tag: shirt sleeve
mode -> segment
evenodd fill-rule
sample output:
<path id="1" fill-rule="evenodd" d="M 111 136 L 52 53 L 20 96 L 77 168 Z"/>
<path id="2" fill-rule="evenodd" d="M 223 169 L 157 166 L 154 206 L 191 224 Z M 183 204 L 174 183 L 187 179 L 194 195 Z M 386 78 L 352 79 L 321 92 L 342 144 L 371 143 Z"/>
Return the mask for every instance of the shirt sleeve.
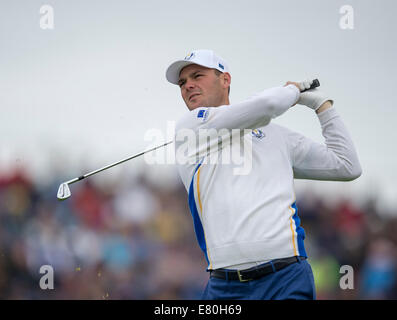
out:
<path id="1" fill-rule="evenodd" d="M 315 142 L 299 133 L 284 128 L 286 135 L 286 141 L 289 151 L 293 168 L 294 178 L 299 179 L 325 180 L 334 181 L 350 181 L 359 177 L 362 172 L 361 166 L 351 137 L 340 116 L 334 107 L 319 113 L 318 117 L 321 125 L 323 137 L 325 138 L 325 144 Z"/>
<path id="2" fill-rule="evenodd" d="M 299 98 L 300 94 L 298 88 L 292 84 L 287 86 L 271 88 L 263 91 L 241 102 L 229 105 L 225 105 L 217 107 L 199 108 L 190 111 L 188 115 L 179 121 L 176 129 L 181 129 L 186 128 L 198 130 L 199 129 L 213 129 L 217 130 L 226 129 L 230 130 L 237 129 L 254 129 L 266 125 L 274 118 L 282 114 L 295 104 Z"/>

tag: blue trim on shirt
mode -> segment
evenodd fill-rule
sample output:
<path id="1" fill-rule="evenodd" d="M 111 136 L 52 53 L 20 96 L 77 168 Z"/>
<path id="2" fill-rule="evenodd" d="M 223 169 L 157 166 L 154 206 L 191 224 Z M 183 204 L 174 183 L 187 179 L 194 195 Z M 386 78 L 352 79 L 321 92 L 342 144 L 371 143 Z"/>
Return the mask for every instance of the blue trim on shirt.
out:
<path id="1" fill-rule="evenodd" d="M 291 206 L 295 211 L 293 218 L 295 222 L 297 235 L 298 249 L 298 255 L 300 256 L 307 257 L 307 256 L 304 245 L 305 233 L 304 229 L 300 226 L 300 219 L 298 215 L 298 209 L 295 201 Z"/>
<path id="2" fill-rule="evenodd" d="M 196 204 L 194 193 L 194 178 L 196 174 L 197 171 L 201 165 L 201 163 L 199 163 L 199 164 L 196 168 L 194 173 L 190 184 L 188 196 L 189 206 L 192 215 L 194 226 L 195 232 L 197 240 L 201 249 L 204 253 L 208 264 L 209 266 L 209 260 L 207 254 L 207 249 L 206 244 L 203 227 L 200 218 Z"/>

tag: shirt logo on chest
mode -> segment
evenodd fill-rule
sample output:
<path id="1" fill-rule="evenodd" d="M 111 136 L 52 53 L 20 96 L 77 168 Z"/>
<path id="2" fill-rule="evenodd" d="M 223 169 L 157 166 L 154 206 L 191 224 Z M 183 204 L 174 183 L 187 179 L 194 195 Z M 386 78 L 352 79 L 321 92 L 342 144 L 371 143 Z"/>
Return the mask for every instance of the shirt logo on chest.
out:
<path id="1" fill-rule="evenodd" d="M 256 138 L 261 139 L 265 137 L 265 133 L 259 129 L 253 129 L 252 132 L 252 136 Z"/>
<path id="2" fill-rule="evenodd" d="M 202 122 L 205 122 L 206 121 L 208 117 L 209 111 L 208 109 L 203 109 L 199 110 L 199 111 L 197 115 L 197 118 L 201 118 Z"/>

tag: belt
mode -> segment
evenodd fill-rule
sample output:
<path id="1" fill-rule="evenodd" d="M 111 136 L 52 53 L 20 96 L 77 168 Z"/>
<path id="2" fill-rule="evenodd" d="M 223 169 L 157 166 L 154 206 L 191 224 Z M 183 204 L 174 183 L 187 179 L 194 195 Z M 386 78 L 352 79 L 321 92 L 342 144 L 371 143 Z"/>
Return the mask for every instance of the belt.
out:
<path id="1" fill-rule="evenodd" d="M 267 263 L 247 269 L 241 270 L 232 270 L 222 269 L 210 270 L 210 278 L 216 278 L 226 280 L 239 280 L 240 282 L 244 282 L 260 278 L 264 276 L 278 271 L 288 266 L 289 265 L 306 259 L 306 257 L 301 257 L 295 256 L 293 257 L 285 258 L 273 260 Z"/>

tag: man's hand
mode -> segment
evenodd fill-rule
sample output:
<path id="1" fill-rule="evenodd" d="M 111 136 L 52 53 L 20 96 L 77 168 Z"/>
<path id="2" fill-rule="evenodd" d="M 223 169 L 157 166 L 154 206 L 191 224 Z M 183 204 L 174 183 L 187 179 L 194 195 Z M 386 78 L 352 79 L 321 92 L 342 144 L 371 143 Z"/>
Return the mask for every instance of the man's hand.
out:
<path id="1" fill-rule="evenodd" d="M 311 89 L 301 93 L 299 98 L 296 104 L 304 105 L 314 110 L 318 113 L 326 109 L 327 109 L 333 105 L 333 100 L 329 98 L 319 90 L 315 88 L 316 89 Z M 295 82 L 289 81 L 284 85 L 286 86 L 290 84 L 294 85 L 301 91 L 306 90 L 304 89 L 309 89 L 313 81 L 311 80 L 306 80 L 301 82 Z M 320 109 L 321 106 L 321 111 Z"/>
<path id="2" fill-rule="evenodd" d="M 294 85 L 298 88 L 300 92 L 306 89 L 309 89 L 313 81 L 314 80 L 306 80 L 301 82 L 297 82 L 287 81 L 287 82 L 284 86 L 290 85 L 290 84 Z M 298 102 L 294 104 L 293 106 L 294 106 L 298 103 L 299 103 L 299 99 Z"/>
<path id="3" fill-rule="evenodd" d="M 317 89 L 312 89 L 305 92 L 301 93 L 300 98 L 299 98 L 297 103 L 303 105 L 304 105 L 316 111 L 324 104 L 324 103 L 329 102 L 332 107 L 334 101 Z"/>
<path id="4" fill-rule="evenodd" d="M 287 81 L 287 83 L 283 86 L 286 86 L 290 84 L 294 85 L 300 90 L 298 91 L 302 91 L 306 89 L 309 89 L 311 85 L 313 82 L 313 80 L 306 80 L 301 82 L 297 82 Z"/>

